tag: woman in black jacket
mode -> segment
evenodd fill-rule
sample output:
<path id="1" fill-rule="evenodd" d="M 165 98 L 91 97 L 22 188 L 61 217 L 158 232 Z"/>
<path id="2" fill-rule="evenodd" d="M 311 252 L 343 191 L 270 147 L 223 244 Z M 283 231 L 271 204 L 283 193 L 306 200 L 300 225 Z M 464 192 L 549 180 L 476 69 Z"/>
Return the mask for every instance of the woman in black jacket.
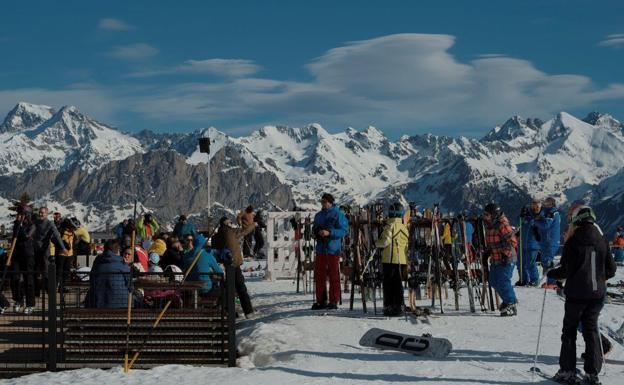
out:
<path id="1" fill-rule="evenodd" d="M 598 377 L 602 365 L 601 340 L 598 328 L 598 317 L 603 306 L 606 294 L 606 281 L 615 275 L 616 267 L 613 257 L 609 250 L 608 243 L 596 223 L 596 218 L 592 209 L 587 206 L 580 206 L 572 212 L 571 221 L 574 230 L 564 244 L 561 260 L 561 266 L 548 272 L 548 277 L 557 280 L 565 280 L 564 292 L 566 296 L 562 335 L 562 343 L 559 361 L 560 369 L 554 378 L 563 381 L 574 381 L 576 365 L 576 334 L 580 322 L 583 327 L 583 337 L 585 341 L 586 349 L 584 359 L 584 368 L 586 375 L 586 382 L 590 384 L 600 384 Z"/>

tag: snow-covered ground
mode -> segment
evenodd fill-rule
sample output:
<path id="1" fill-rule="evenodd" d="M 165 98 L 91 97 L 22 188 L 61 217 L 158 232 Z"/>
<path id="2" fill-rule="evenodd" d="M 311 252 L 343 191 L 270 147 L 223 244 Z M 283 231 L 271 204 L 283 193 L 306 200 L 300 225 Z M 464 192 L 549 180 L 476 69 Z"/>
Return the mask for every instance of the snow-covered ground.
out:
<path id="1" fill-rule="evenodd" d="M 36 385 L 51 384 L 135 384 L 156 383 L 166 385 L 217 383 L 221 385 L 260 384 L 387 384 L 391 383 L 454 384 L 533 384 L 529 368 L 533 365 L 543 294 L 543 289 L 521 288 L 516 291 L 519 297 L 519 316 L 510 318 L 502 318 L 492 313 L 469 313 L 466 295 L 461 298 L 459 311 L 453 310 L 452 291 L 448 298 L 445 315 L 434 314 L 426 322 L 362 314 L 359 299 L 353 312 L 348 311 L 348 295 L 343 293 L 344 305 L 336 314 L 321 316 L 309 309 L 312 302 L 311 294 L 296 294 L 293 280 L 270 282 L 252 278 L 248 283 L 254 304 L 261 314 L 258 319 L 240 322 L 238 333 L 240 353 L 239 368 L 203 368 L 172 365 L 160 367 L 148 371 L 134 370 L 126 376 L 120 368 L 109 370 L 84 369 L 66 372 L 38 374 L 0 382 L 4 384 Z M 372 326 L 410 334 L 431 333 L 435 336 L 446 337 L 453 342 L 453 352 L 445 359 L 424 359 L 400 352 L 380 351 L 359 346 L 357 341 Z M 553 374 L 557 370 L 564 302 L 552 291 L 547 291 L 543 328 L 538 365 L 544 372 Z M 609 356 L 602 376 L 603 384 L 621 384 L 624 371 L 624 350 L 616 343 L 614 350 Z M 603 324 L 619 325 L 624 319 L 624 306 L 607 304 L 600 319 Z M 579 334 L 577 354 L 582 353 L 583 341 Z M 536 376 L 535 383 L 551 383 Z M 624 272 L 619 272 L 617 279 L 624 279 Z"/>

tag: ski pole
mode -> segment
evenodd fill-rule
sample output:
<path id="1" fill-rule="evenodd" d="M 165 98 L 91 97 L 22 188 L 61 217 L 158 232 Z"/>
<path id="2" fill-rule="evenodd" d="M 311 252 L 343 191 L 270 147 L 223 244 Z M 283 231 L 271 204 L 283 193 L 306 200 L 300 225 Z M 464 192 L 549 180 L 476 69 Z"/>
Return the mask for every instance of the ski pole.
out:
<path id="1" fill-rule="evenodd" d="M 540 319 L 537 342 L 535 355 L 534 358 L 534 364 L 532 370 L 532 382 L 534 382 L 535 376 L 535 372 L 537 369 L 536 364 L 537 366 L 537 361 L 538 355 L 541 336 L 542 327 L 545 304 L 547 290 L 545 287 L 543 298 Z"/>
<path id="2" fill-rule="evenodd" d="M 596 320 L 597 326 L 597 331 L 599 338 L 599 343 L 602 360 L 603 367 L 603 371 L 605 371 L 600 375 L 606 375 L 606 360 L 604 352 L 604 349 L 602 341 L 602 336 L 601 336 L 599 319 Z"/>

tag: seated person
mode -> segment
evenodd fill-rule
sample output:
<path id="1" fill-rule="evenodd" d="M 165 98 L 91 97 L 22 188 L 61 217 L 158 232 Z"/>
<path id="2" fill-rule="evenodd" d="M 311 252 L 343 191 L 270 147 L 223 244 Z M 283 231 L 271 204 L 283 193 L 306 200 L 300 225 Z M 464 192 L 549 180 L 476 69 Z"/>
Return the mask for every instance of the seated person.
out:
<path id="1" fill-rule="evenodd" d="M 203 235 L 199 235 L 194 239 L 193 248 L 193 252 L 185 253 L 183 261 L 184 269 L 186 272 L 200 252 L 200 254 L 197 261 L 190 273 L 187 280 L 194 281 L 201 281 L 205 282 L 205 286 L 201 291 L 202 296 L 213 295 L 217 293 L 212 292 L 213 286 L 212 279 L 208 273 L 223 273 L 223 270 L 216 260 L 213 249 L 209 250 L 203 249 L 207 241 Z"/>
<path id="2" fill-rule="evenodd" d="M 131 275 L 130 268 L 119 254 L 120 247 L 117 240 L 107 240 L 104 245 L 104 252 L 96 258 L 93 264 L 90 275 L 90 287 L 87 299 L 87 307 L 98 308 L 123 308 L 127 307 L 128 301 L 128 295 L 131 285 Z"/>

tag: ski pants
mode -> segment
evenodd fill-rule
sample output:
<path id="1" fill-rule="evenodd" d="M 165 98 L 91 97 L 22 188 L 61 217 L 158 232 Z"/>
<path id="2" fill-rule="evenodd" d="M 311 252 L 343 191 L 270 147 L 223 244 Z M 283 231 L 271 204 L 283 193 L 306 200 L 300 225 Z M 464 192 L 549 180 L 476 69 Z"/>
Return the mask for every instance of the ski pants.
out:
<path id="1" fill-rule="evenodd" d="M 23 305 L 24 297 L 26 297 L 26 306 L 31 307 L 35 307 L 35 276 L 34 272 L 35 266 L 35 260 L 34 256 L 21 255 L 13 261 L 12 292 L 13 299 L 16 304 Z"/>
<path id="2" fill-rule="evenodd" d="M 525 284 L 532 283 L 537 283 L 540 281 L 539 276 L 539 272 L 536 261 L 539 250 L 531 250 L 523 249 L 522 254 L 522 258 L 518 257 L 518 263 L 517 268 L 521 282 Z"/>
<path id="3" fill-rule="evenodd" d="M 56 267 L 56 271 L 57 287 L 65 286 L 63 285 L 69 281 L 70 276 L 70 272 L 73 262 L 74 257 L 57 256 L 55 259 Z"/>
<path id="4" fill-rule="evenodd" d="M 543 275 L 546 275 L 547 271 L 551 269 L 554 265 L 554 259 L 555 255 L 559 248 L 559 246 L 544 245 L 541 250 L 541 262 L 543 270 Z M 549 278 L 548 277 L 547 284 L 555 284 L 556 280 Z"/>
<path id="5" fill-rule="evenodd" d="M 504 305 L 514 304 L 517 303 L 516 295 L 512 284 L 512 280 L 514 265 L 514 263 L 508 263 L 506 264 L 498 263 L 490 265 L 490 270 L 488 282 L 496 291 L 502 299 Z"/>
<path id="6" fill-rule="evenodd" d="M 317 303 L 321 304 L 324 303 L 324 294 L 326 290 L 326 281 L 329 277 L 329 291 L 328 295 L 329 303 L 335 304 L 337 305 L 340 301 L 340 276 L 339 265 L 340 255 L 325 254 L 317 254 L 315 261 L 314 276 L 316 297 Z"/>
<path id="7" fill-rule="evenodd" d="M 575 370 L 577 357 L 576 354 L 576 348 L 577 328 L 581 322 L 583 326 L 583 336 L 585 343 L 585 354 L 584 371 L 589 374 L 598 374 L 602 366 L 602 357 L 600 349 L 601 340 L 598 328 L 598 319 L 605 299 L 585 300 L 578 300 L 567 298 L 565 304 L 565 312 L 563 322 L 561 341 L 562 341 L 559 362 L 560 368 L 567 371 L 571 371 Z"/>
<path id="8" fill-rule="evenodd" d="M 254 241 L 253 253 L 256 258 L 262 250 L 264 246 L 264 240 L 262 232 L 259 228 L 257 228 L 253 235 Z"/>
<path id="9" fill-rule="evenodd" d="M 384 308 L 391 308 L 394 310 L 401 310 L 404 302 L 403 278 L 407 278 L 406 265 L 383 263 L 383 300 Z"/>
<path id="10" fill-rule="evenodd" d="M 244 277 L 241 270 L 240 266 L 235 266 L 235 286 L 236 292 L 239 298 L 241 306 L 245 315 L 249 314 L 254 311 L 251 302 L 246 286 Z"/>

